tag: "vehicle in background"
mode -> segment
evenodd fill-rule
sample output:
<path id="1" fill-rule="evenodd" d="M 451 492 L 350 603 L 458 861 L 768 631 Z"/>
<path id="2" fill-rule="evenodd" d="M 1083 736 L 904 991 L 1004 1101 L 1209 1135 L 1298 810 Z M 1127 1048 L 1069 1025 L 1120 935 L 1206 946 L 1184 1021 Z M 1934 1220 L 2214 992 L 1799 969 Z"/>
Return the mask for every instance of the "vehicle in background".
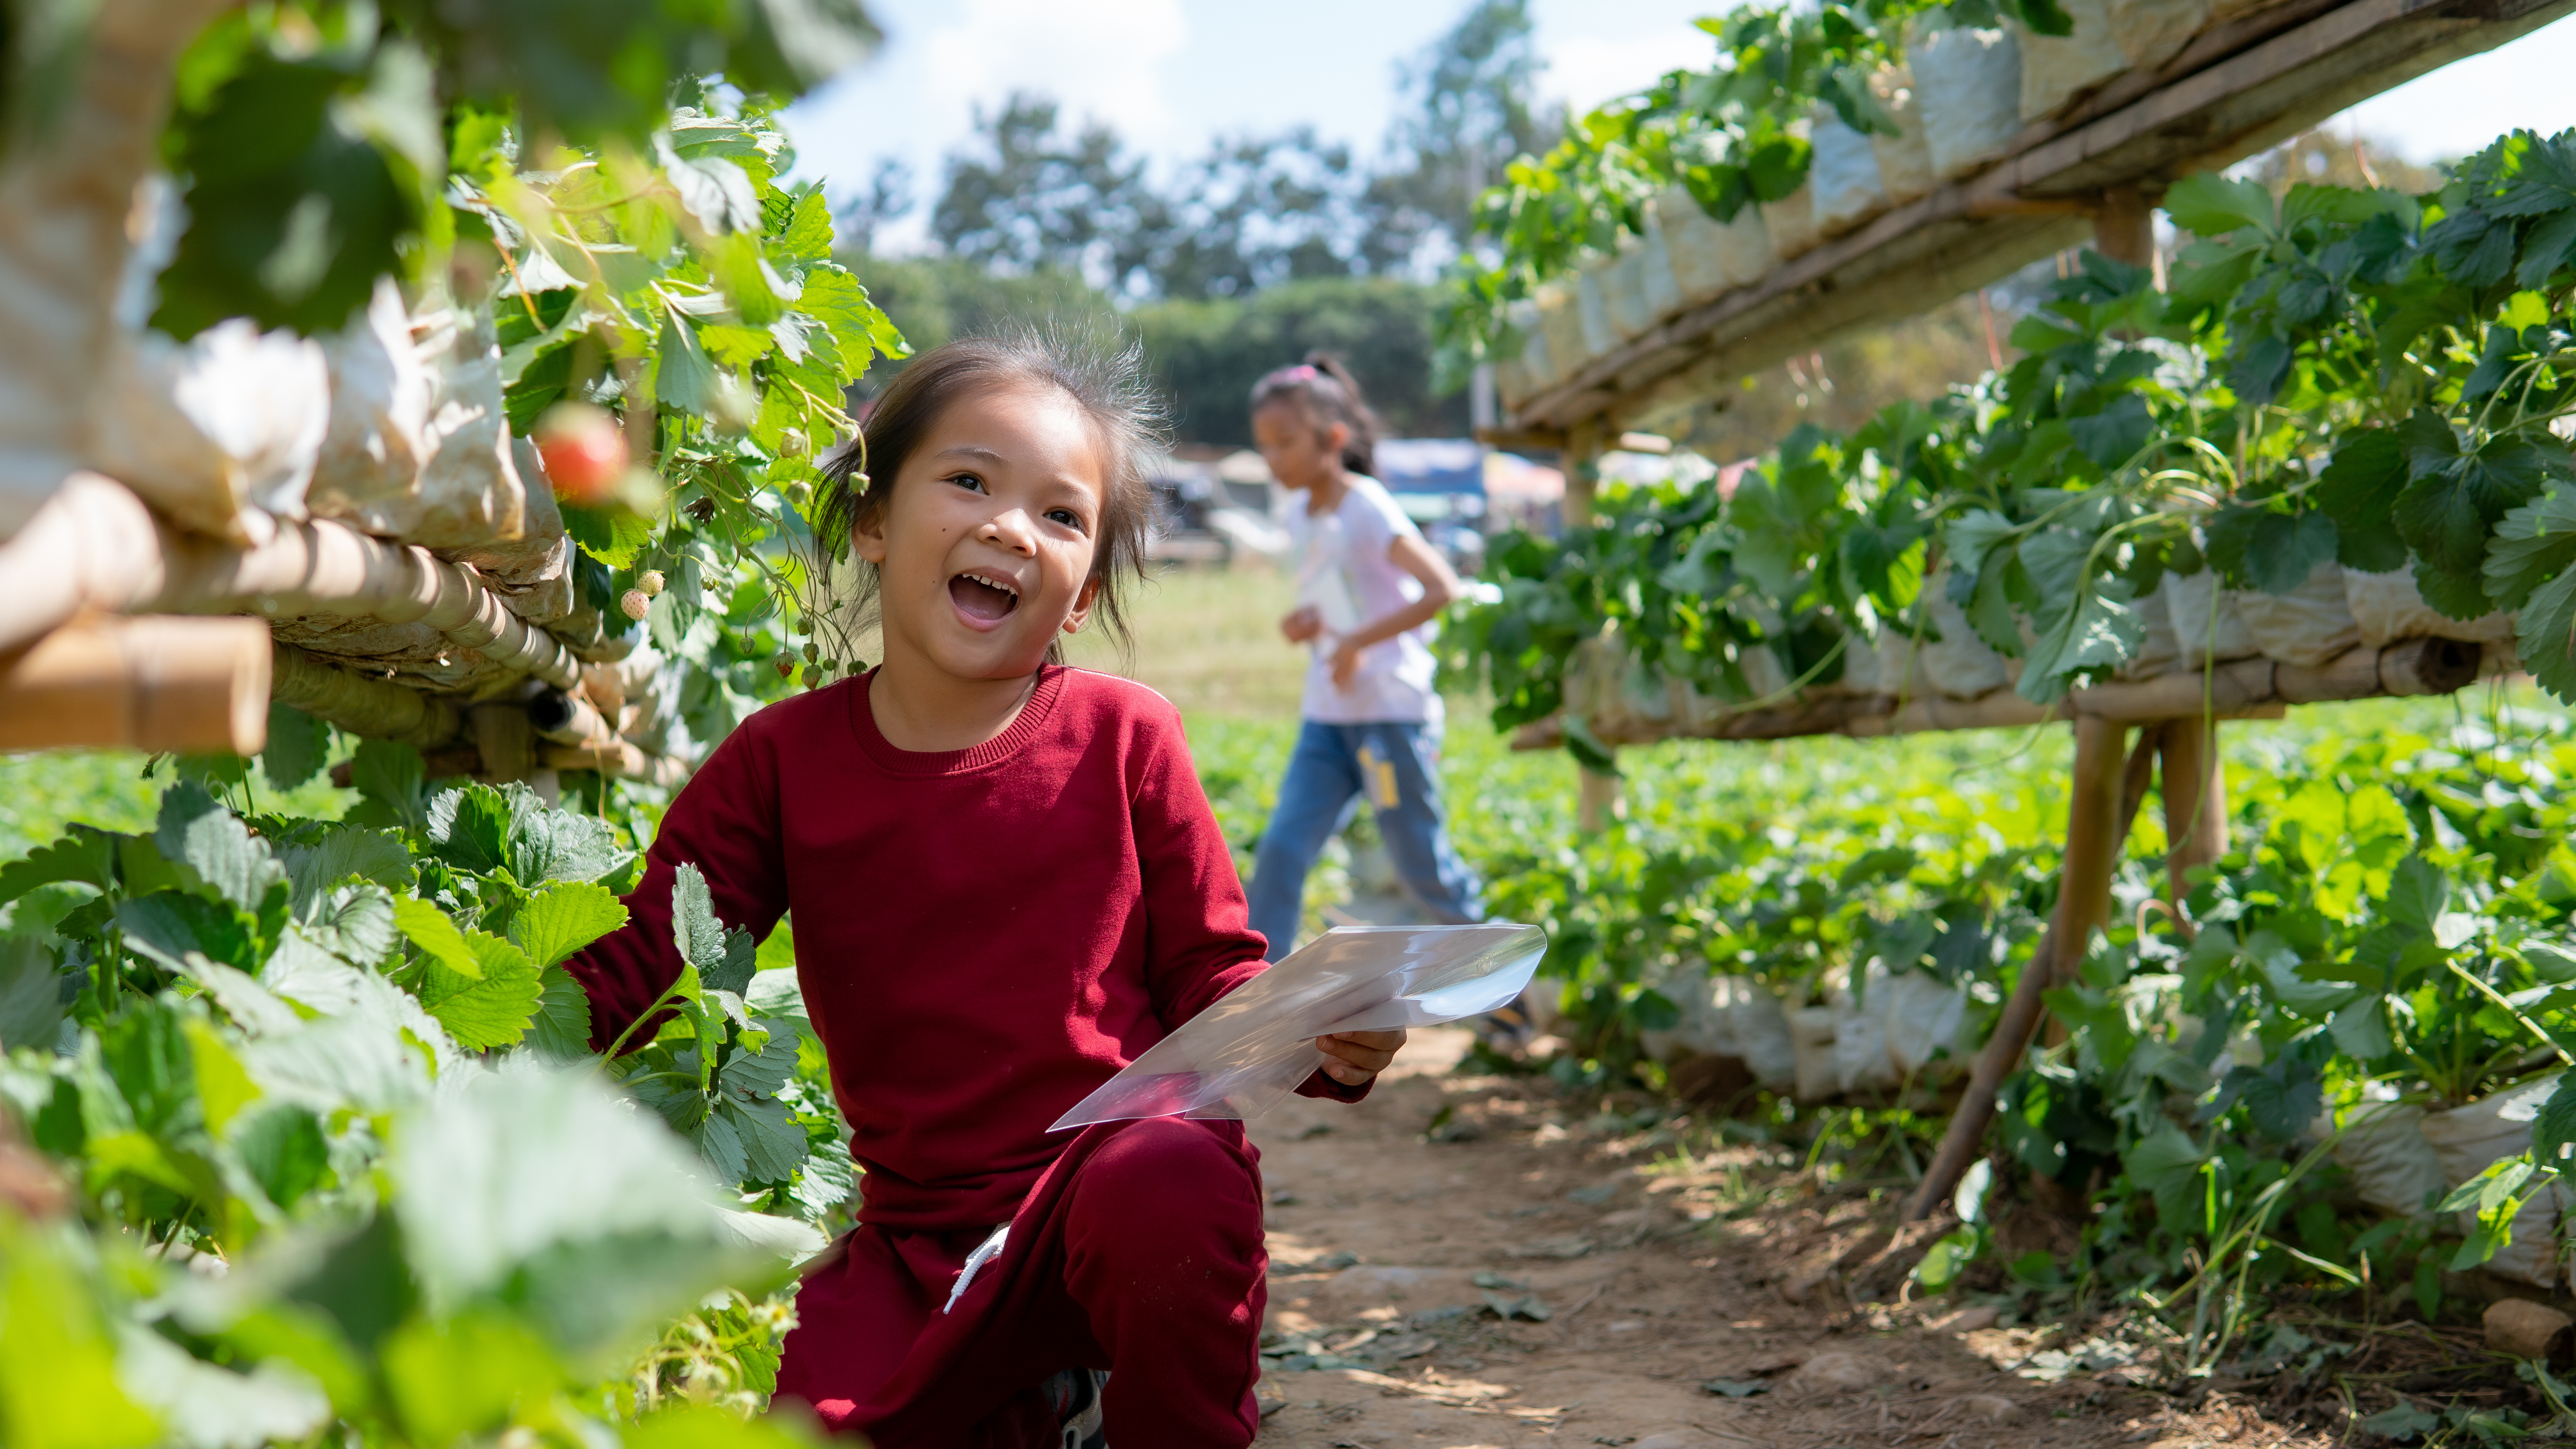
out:
<path id="1" fill-rule="evenodd" d="M 1565 477 L 1556 469 L 1464 439 L 1388 439 L 1377 444 L 1376 475 L 1429 541 L 1465 576 L 1480 571 L 1489 536 L 1517 526 L 1552 537 L 1560 530 Z M 1227 565 L 1247 556 L 1280 557 L 1289 545 L 1283 510 L 1294 500 L 1275 482 L 1257 451 L 1185 442 L 1147 460 L 1147 474 L 1156 495 L 1155 532 L 1149 555 L 1159 561 Z"/>

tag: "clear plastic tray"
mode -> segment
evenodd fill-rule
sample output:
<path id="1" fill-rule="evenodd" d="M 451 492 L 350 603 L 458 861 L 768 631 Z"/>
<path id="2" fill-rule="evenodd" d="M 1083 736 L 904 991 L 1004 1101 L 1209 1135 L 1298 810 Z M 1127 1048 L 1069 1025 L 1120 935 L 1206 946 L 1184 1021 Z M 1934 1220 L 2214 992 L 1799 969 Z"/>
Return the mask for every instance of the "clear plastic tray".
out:
<path id="1" fill-rule="evenodd" d="M 1151 1048 L 1061 1117 L 1050 1130 L 1060 1131 L 1100 1122 L 1173 1115 L 1207 1119 L 1248 1119 L 1274 1106 L 1328 1059 L 1314 1039 L 1342 1032 L 1436 1026 L 1507 1006 L 1526 987 L 1546 949 L 1546 935 L 1536 926 L 1492 922 L 1483 925 L 1337 929 L 1327 933 L 1216 1002 Z"/>

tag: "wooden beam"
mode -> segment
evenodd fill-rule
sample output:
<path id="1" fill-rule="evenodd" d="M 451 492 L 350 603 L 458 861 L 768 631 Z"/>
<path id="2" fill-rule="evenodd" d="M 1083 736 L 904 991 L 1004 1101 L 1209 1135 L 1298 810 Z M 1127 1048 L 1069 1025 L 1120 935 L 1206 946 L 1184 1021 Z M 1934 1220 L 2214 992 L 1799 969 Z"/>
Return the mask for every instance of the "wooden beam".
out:
<path id="1" fill-rule="evenodd" d="M 343 667 L 290 645 L 278 644 L 273 647 L 273 698 L 363 737 L 386 738 L 411 744 L 426 751 L 453 743 L 462 732 L 462 716 L 454 701 Z"/>
<path id="2" fill-rule="evenodd" d="M 2033 704 L 2006 687 L 1969 701 L 1941 695 L 1818 695 L 1784 707 L 1724 713 L 1687 725 L 1627 718 L 1595 719 L 1589 723 L 1605 744 L 1643 744 L 1670 738 L 1765 740 L 1834 734 L 1875 737 L 1933 731 L 2020 727 L 2077 717 L 2098 717 L 2136 726 L 2204 716 L 2212 720 L 2279 717 L 2285 706 L 2376 697 L 2405 697 L 2457 692 L 2476 679 L 2481 657 L 2479 646 L 2446 639 L 2412 639 L 2374 649 L 2358 647 L 2319 666 L 2298 666 L 2261 658 L 2225 662 L 2210 670 L 2171 673 L 2140 681 L 2117 681 L 2078 689 L 2055 705 Z M 1553 718 L 1523 726 L 1514 736 L 1514 749 L 1557 748 L 1563 741 Z"/>
<path id="3" fill-rule="evenodd" d="M 0 661 L 0 751 L 77 747 L 253 755 L 264 747 L 270 684 L 270 641 L 265 623 L 256 619 L 153 617 L 76 619 Z"/>
<path id="4" fill-rule="evenodd" d="M 2295 0 L 2211 29 L 2153 74 L 2126 73 L 2068 113 L 2025 130 L 2014 154 L 1982 175 L 1945 186 L 1774 269 L 1757 282 L 1675 315 L 1515 406 L 1523 426 L 1550 427 L 1605 415 L 1633 422 L 1653 418 L 1843 335 L 1919 313 L 2087 238 L 2086 214 L 2114 187 L 2136 186 L 2149 198 L 2181 176 L 2234 163 L 2353 104 L 2467 54 L 2493 48 L 2576 10 L 2576 0 Z"/>
<path id="5" fill-rule="evenodd" d="M 1948 1198 L 1981 1149 L 2001 1082 L 2018 1066 L 2044 1016 L 2044 993 L 2086 954 L 2092 934 L 2108 920 L 2110 881 L 2120 848 L 2120 802 L 2126 727 L 2094 715 L 2076 721 L 2076 755 L 2070 782 L 2069 819 L 2057 907 L 2037 949 L 2025 966 L 1972 1072 L 1968 1086 L 1905 1214 L 1909 1221 L 1927 1217 Z"/>
<path id="6" fill-rule="evenodd" d="M 1567 446 L 1567 434 L 1562 428 L 1544 428 L 1510 425 L 1475 429 L 1474 436 L 1477 441 L 1489 447 L 1508 450 L 1559 451 Z"/>

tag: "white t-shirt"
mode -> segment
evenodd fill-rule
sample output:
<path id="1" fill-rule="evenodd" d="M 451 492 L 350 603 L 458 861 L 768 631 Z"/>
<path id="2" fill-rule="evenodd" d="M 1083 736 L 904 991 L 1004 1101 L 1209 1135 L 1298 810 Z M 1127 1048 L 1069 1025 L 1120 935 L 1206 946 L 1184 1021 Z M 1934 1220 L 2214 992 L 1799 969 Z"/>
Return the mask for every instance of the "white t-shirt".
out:
<path id="1" fill-rule="evenodd" d="M 1335 686 L 1330 662 L 1339 638 L 1422 598 L 1423 585 L 1393 562 L 1389 554 L 1395 539 L 1421 535 L 1376 479 L 1352 473 L 1339 506 L 1323 516 L 1311 515 L 1305 495 L 1290 495 L 1286 516 L 1300 605 L 1316 608 L 1326 631 L 1314 641 L 1302 706 L 1304 718 L 1331 723 L 1399 722 L 1441 725 L 1442 703 L 1434 685 L 1437 662 L 1428 645 L 1436 626 L 1430 622 L 1364 650 L 1348 689 Z"/>

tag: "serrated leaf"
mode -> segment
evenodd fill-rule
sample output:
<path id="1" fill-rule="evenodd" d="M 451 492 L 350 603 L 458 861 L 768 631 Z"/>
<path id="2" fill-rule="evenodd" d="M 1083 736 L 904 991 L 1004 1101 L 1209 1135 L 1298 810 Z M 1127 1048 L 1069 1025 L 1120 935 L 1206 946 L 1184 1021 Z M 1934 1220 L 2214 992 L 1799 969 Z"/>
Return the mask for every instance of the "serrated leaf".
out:
<path id="1" fill-rule="evenodd" d="M 699 968 L 702 978 L 708 967 L 724 960 L 725 929 L 715 916 L 710 887 L 696 864 L 684 862 L 675 868 L 672 890 L 672 926 L 675 944 L 684 962 Z"/>
<path id="2" fill-rule="evenodd" d="M 64 1016 L 55 958 L 45 941 L 34 937 L 0 937 L 0 1049 L 35 1048 L 49 1051 L 55 1044 Z"/>
<path id="3" fill-rule="evenodd" d="M 2337 1010 L 2329 1022 L 2329 1031 L 2340 1050 L 2358 1061 L 2372 1061 L 2394 1050 L 2395 1043 L 2387 1023 L 2382 998 L 2374 995 L 2350 1003 Z"/>
<path id="4" fill-rule="evenodd" d="M 2206 1154 L 2175 1122 L 2160 1117 L 2152 1129 L 2122 1154 L 2122 1168 L 2133 1184 L 2155 1197 L 2161 1218 L 2170 1225 L 2188 1225 L 2201 1217 L 2199 1179 Z"/>
<path id="5" fill-rule="evenodd" d="M 163 796 L 153 842 L 165 860 L 187 867 L 198 887 L 246 911 L 258 911 L 271 889 L 284 885 L 287 873 L 273 858 L 265 842 L 252 837 L 244 823 L 194 782 L 172 786 Z"/>
<path id="6" fill-rule="evenodd" d="M 678 195 L 682 205 L 708 232 L 720 237 L 736 232 L 758 232 L 761 225 L 761 207 L 752 182 L 741 166 L 720 156 L 683 157 L 674 150 L 669 135 L 656 135 L 654 143 L 664 176 Z"/>
<path id="7" fill-rule="evenodd" d="M 2563 1172 L 2576 1165 L 2567 1161 L 2569 1147 L 2576 1146 L 2576 1071 L 2560 1075 L 2554 1091 L 2535 1116 L 2532 1127 L 2532 1158 L 2538 1164 L 2557 1168 Z"/>
<path id="8" fill-rule="evenodd" d="M 2429 934 L 2449 903 L 2450 883 L 2446 874 L 2437 866 L 2419 854 L 2410 854 L 2394 869 L 2384 901 L 2383 914 L 2393 922 Z"/>
<path id="9" fill-rule="evenodd" d="M 84 824 L 69 825 L 64 836 L 0 867 L 0 906 L 17 900 L 40 886 L 62 883 L 85 884 L 104 890 L 115 884 L 119 837 Z"/>
<path id="10" fill-rule="evenodd" d="M 428 803 L 425 832 L 438 859 L 460 870 L 480 874 L 504 868 L 508 864 L 512 814 L 510 798 L 492 787 L 475 784 L 440 791 Z"/>
<path id="11" fill-rule="evenodd" d="M 818 186 L 797 199 L 788 223 L 771 242 L 772 246 L 789 257 L 801 260 L 816 260 L 828 257 L 832 249 L 834 230 L 830 207 L 823 190 Z"/>
<path id="12" fill-rule="evenodd" d="M 2320 512 L 2291 515 L 2266 512 L 2255 521 L 2244 553 L 2244 574 L 2261 592 L 2286 597 L 2302 587 L 2318 567 L 2337 558 L 2339 532 L 2334 521 Z"/>
<path id="13" fill-rule="evenodd" d="M 2246 226 L 2268 233 L 2274 227 L 2277 214 L 2270 190 L 2257 180 L 2231 178 L 2218 171 L 2202 171 L 2183 178 L 2168 189 L 2162 203 L 2166 213 L 2176 226 L 2202 237 L 2219 237 Z"/>
<path id="14" fill-rule="evenodd" d="M 294 789 L 315 778 L 327 761 L 332 731 L 327 724 L 289 705 L 274 702 L 270 705 L 266 743 L 260 755 L 264 772 L 270 783 L 280 789 Z"/>
<path id="15" fill-rule="evenodd" d="M 685 319 L 676 308 L 667 308 L 655 345 L 654 396 L 659 405 L 692 414 L 706 413 L 715 399 L 717 384 L 715 369 L 699 340 L 695 324 Z"/>
<path id="16" fill-rule="evenodd" d="M 352 757 L 352 783 L 362 796 L 380 806 L 395 823 L 416 827 L 425 820 L 425 763 L 413 746 L 393 740 L 361 739 Z"/>
<path id="17" fill-rule="evenodd" d="M 529 1034 L 529 1044 L 541 1058 L 558 1063 L 576 1063 L 590 1058 L 593 1025 L 588 996 L 581 986 L 561 965 L 550 965 L 542 972 L 539 1008 Z"/>
<path id="18" fill-rule="evenodd" d="M 2490 532 L 2508 511 L 2539 493 L 2546 480 L 2566 473 L 2563 452 L 2554 461 L 2546 448 L 2513 437 L 2497 437 L 2473 451 L 2464 448 L 2451 423 L 2428 411 L 2417 411 L 2399 431 L 2408 456 L 2409 482 L 2396 500 L 2392 516 L 2400 534 L 2424 561 L 2447 572 L 2476 578 L 2483 566 Z"/>
<path id="19" fill-rule="evenodd" d="M 465 1049 L 478 1051 L 513 1046 L 524 1036 L 542 998 L 541 972 L 522 951 L 506 940 L 478 931 L 463 935 L 475 968 L 470 973 L 453 970 L 441 960 L 432 960 L 417 993 L 422 1005 Z"/>
<path id="20" fill-rule="evenodd" d="M 514 798 L 513 832 L 510 841 L 512 873 L 525 887 L 557 882 L 591 882 L 625 867 L 633 855 L 617 844 L 615 833 L 607 821 L 547 806 L 523 786 L 514 786 L 525 798 Z"/>
<path id="21" fill-rule="evenodd" d="M 394 899 L 393 910 L 396 927 L 431 961 L 447 971 L 468 979 L 477 979 L 482 971 L 481 959 L 452 918 L 432 902 L 413 897 Z"/>
<path id="22" fill-rule="evenodd" d="M 549 886 L 531 896 L 510 922 L 509 937 L 541 968 L 552 968 L 588 945 L 622 926 L 629 916 L 626 907 L 607 889 L 591 882 L 563 882 Z"/>
<path id="23" fill-rule="evenodd" d="M 190 952 L 247 970 L 257 966 L 262 947 L 254 920 L 230 904 L 179 891 L 161 891 L 117 904 L 114 917 L 128 946 L 168 969 L 184 972 Z"/>
<path id="24" fill-rule="evenodd" d="M 182 1028 L 188 1042 L 196 1091 L 207 1129 L 220 1137 L 234 1117 L 264 1095 L 228 1045 L 207 1022 L 188 1020 Z"/>
<path id="25" fill-rule="evenodd" d="M 2482 570 L 2488 593 L 2502 609 L 2519 609 L 2538 587 L 2564 572 L 2576 558 L 2576 489 L 2552 486 L 2538 497 L 2504 514 L 2488 547 Z"/>
<path id="26" fill-rule="evenodd" d="M 835 1139 L 825 1141 L 818 1146 L 809 1143 L 808 1156 L 801 1166 L 791 1195 L 809 1220 L 820 1221 L 847 1204 L 855 1187 L 856 1173 L 846 1147 Z"/>
<path id="27" fill-rule="evenodd" d="M 2105 471 L 2119 467 L 2145 447 L 2156 426 L 2143 399 L 2133 393 L 2122 395 L 2097 413 L 2066 420 L 2078 451 Z"/>
<path id="28" fill-rule="evenodd" d="M 2534 591 L 2522 606 L 2516 619 L 2517 657 L 2539 685 L 2563 702 L 2576 702 L 2576 570 L 2569 570 Z"/>
<path id="29" fill-rule="evenodd" d="M 559 503 L 567 531 L 584 554 L 611 569 L 622 571 L 631 567 L 656 534 L 654 521 L 622 506 L 593 509 Z"/>
<path id="30" fill-rule="evenodd" d="M 399 833 L 346 825 L 329 828 L 318 841 L 308 844 L 285 843 L 278 846 L 275 853 L 289 875 L 295 912 L 305 918 L 331 889 L 352 878 L 364 879 L 396 892 L 410 891 L 417 875 L 407 843 Z"/>
<path id="31" fill-rule="evenodd" d="M 301 924 L 290 929 L 290 934 L 300 934 L 314 945 L 356 966 L 374 966 L 392 951 L 399 933 L 394 914 L 394 897 L 381 886 L 368 881 L 340 887 Z"/>

